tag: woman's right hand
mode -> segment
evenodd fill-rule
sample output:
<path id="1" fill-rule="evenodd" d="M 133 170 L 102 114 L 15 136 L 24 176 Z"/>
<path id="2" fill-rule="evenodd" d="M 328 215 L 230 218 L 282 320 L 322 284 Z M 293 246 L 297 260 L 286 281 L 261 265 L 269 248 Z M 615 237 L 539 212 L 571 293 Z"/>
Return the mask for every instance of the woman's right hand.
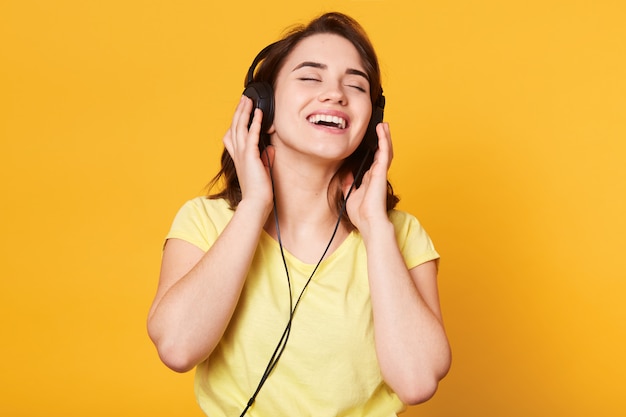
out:
<path id="1" fill-rule="evenodd" d="M 180 239 L 169 239 L 165 245 L 158 289 L 149 314 L 148 331 L 164 363 L 172 369 L 181 372 L 186 372 L 208 358 L 221 339 L 235 310 L 265 223 L 272 209 L 273 195 L 269 171 L 269 166 L 274 157 L 274 150 L 270 146 L 264 157 L 260 158 L 258 146 L 262 115 L 260 109 L 255 112 L 252 124 L 248 127 L 253 105 L 249 98 L 242 97 L 235 112 L 231 126 L 224 136 L 223 142 L 234 163 L 242 193 L 242 199 L 234 215 L 206 253 L 193 244 Z"/>
<path id="2" fill-rule="evenodd" d="M 260 156 L 259 151 L 259 143 L 262 115 L 261 109 L 255 109 L 253 119 L 249 129 L 248 126 L 253 106 L 252 100 L 243 94 L 234 113 L 231 125 L 223 138 L 224 145 L 233 160 L 241 189 L 242 195 L 242 200 L 261 205 L 269 213 L 272 207 L 273 193 L 269 170 L 274 158 L 274 149 L 269 144 Z"/>

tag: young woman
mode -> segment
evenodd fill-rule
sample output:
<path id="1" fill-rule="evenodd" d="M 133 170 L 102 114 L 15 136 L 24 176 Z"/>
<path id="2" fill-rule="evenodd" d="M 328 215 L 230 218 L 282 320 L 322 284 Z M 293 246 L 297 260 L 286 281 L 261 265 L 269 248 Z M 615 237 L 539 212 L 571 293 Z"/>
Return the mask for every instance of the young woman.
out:
<path id="1" fill-rule="evenodd" d="M 375 106 L 381 106 L 382 92 L 377 57 L 364 31 L 352 18 L 338 13 L 328 13 L 293 31 L 264 51 L 252 82 L 265 82 L 272 87 L 273 114 L 264 114 L 247 95 L 242 96 L 223 140 L 222 168 L 212 184 L 223 183 L 222 191 L 188 201 L 176 216 L 164 248 L 159 286 L 148 319 L 148 331 L 164 364 L 180 373 L 196 368 L 195 390 L 200 406 L 208 416 L 392 416 L 403 410 L 406 404 L 422 403 L 431 397 L 450 366 L 450 351 L 441 316 L 437 287 L 437 251 L 415 217 L 394 209 L 397 200 L 386 178 L 393 154 L 388 123 L 375 123 L 374 147 L 364 141 Z"/>

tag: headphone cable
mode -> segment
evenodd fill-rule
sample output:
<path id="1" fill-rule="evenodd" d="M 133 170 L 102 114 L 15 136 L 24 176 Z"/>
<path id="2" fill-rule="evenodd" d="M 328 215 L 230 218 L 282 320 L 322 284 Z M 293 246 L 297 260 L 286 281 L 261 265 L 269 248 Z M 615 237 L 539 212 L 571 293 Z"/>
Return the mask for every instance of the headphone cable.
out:
<path id="1" fill-rule="evenodd" d="M 279 246 L 288 284 L 290 312 L 287 324 L 279 341 L 254 392 L 239 417 L 243 417 L 254 402 L 258 394 L 278 362 L 284 351 L 289 338 L 295 312 L 306 290 L 314 275 L 327 253 L 335 237 L 341 223 L 341 219 L 346 211 L 347 200 L 355 187 L 356 179 L 351 185 L 341 205 L 339 215 L 334 227 L 331 237 L 326 247 L 299 295 L 294 306 L 293 302 L 291 280 L 282 242 L 278 218 L 274 178 L 272 174 L 273 168 L 267 152 L 267 146 L 264 146 L 264 151 L 268 162 L 270 179 L 273 193 L 273 204 L 276 233 Z M 360 178 L 362 172 L 367 158 L 372 151 L 368 148 L 366 155 L 361 162 L 355 178 Z"/>

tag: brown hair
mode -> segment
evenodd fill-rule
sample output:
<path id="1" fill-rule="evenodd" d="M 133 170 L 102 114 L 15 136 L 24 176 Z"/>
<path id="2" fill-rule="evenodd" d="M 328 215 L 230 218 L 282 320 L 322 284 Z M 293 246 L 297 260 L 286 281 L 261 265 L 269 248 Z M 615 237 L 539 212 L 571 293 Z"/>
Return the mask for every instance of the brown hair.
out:
<path id="1" fill-rule="evenodd" d="M 366 33 L 359 23 L 352 18 L 342 13 L 332 12 L 321 15 L 306 25 L 295 26 L 279 41 L 272 45 L 266 56 L 259 65 L 254 77 L 255 82 L 264 81 L 274 86 L 279 72 L 287 56 L 302 40 L 313 35 L 324 33 L 336 34 L 345 38 L 353 44 L 360 56 L 370 83 L 370 96 L 373 107 L 382 93 L 380 69 L 375 51 Z M 221 158 L 221 169 L 208 185 L 209 191 L 208 197 L 212 199 L 222 198 L 228 201 L 231 208 L 235 209 L 242 198 L 241 191 L 235 168 L 234 163 L 228 152 L 224 149 Z M 356 172 L 364 157 L 367 153 L 362 142 L 358 149 L 344 161 L 334 176 L 329 186 L 328 193 L 329 202 L 337 209 L 337 215 L 341 209 L 343 201 L 343 194 L 341 188 L 341 180 L 350 172 Z M 388 181 L 387 209 L 391 210 L 398 203 L 399 199 L 394 193 L 390 183 Z M 222 179 L 225 187 L 217 193 L 209 192 Z M 350 230 L 355 229 L 345 213 L 342 222 Z M 268 138 L 261 138 L 264 142 L 269 143 Z"/>

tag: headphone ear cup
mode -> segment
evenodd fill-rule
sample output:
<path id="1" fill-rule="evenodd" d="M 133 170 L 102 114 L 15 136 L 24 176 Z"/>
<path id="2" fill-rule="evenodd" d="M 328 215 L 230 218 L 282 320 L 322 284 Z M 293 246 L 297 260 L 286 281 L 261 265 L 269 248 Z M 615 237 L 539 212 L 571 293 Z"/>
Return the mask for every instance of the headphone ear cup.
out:
<path id="1" fill-rule="evenodd" d="M 381 95 L 374 108 L 373 108 L 371 117 L 368 126 L 366 133 L 363 140 L 364 145 L 368 148 L 373 152 L 377 151 L 378 145 L 378 137 L 376 132 L 376 128 L 378 124 L 383 122 L 385 101 L 385 97 Z"/>
<path id="2" fill-rule="evenodd" d="M 267 133 L 272 125 L 274 116 L 274 95 L 272 86 L 266 82 L 253 82 L 248 84 L 244 90 L 243 94 L 253 100 L 253 110 L 258 107 L 263 113 L 262 124 L 261 129 L 261 133 Z M 252 114 L 248 126 L 248 128 L 251 124 L 253 115 Z"/>

